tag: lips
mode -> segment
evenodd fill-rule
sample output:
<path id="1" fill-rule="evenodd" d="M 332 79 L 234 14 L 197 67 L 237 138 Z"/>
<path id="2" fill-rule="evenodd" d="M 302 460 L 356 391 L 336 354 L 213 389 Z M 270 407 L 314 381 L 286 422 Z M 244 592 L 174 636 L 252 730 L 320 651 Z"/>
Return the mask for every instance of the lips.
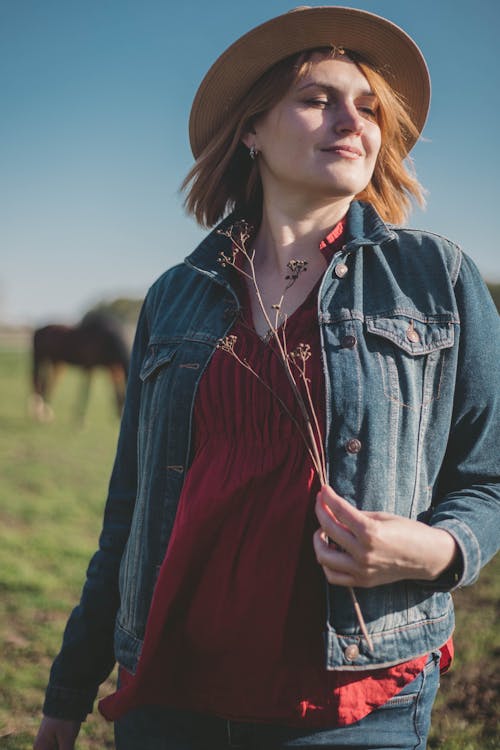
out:
<path id="1" fill-rule="evenodd" d="M 337 154 L 346 158 L 356 159 L 364 155 L 361 150 L 353 146 L 346 144 L 335 144 L 321 149 L 321 151 L 331 153 Z"/>

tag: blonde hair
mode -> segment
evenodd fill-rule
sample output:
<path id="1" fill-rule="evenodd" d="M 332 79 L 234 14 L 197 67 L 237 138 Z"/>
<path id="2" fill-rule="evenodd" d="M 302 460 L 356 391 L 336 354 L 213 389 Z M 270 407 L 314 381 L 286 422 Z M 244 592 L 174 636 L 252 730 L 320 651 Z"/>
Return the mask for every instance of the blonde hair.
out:
<path id="1" fill-rule="evenodd" d="M 181 185 L 181 190 L 186 190 L 185 209 L 203 226 L 212 227 L 229 212 L 234 211 L 256 226 L 260 223 L 263 193 L 257 163 L 249 158 L 248 150 L 241 140 L 258 118 L 266 114 L 279 101 L 295 82 L 308 73 L 313 53 L 333 57 L 339 52 L 336 48 L 322 48 L 297 54 L 278 63 L 266 72 L 226 116 L 224 124 L 206 146 Z M 381 74 L 354 52 L 346 51 L 346 55 L 356 64 L 366 78 L 378 100 L 377 121 L 381 130 L 381 147 L 370 183 L 356 198 L 371 203 L 385 221 L 401 223 L 409 213 L 412 200 L 423 204 L 423 190 L 415 175 L 412 162 L 407 156 L 407 143 L 417 140 L 418 133 L 402 100 Z"/>

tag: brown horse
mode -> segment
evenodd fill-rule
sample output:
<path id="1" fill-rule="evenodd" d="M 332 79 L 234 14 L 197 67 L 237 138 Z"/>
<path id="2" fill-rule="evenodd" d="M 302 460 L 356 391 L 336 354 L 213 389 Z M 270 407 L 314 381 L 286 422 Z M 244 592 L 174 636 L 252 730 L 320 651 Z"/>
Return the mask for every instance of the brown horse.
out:
<path id="1" fill-rule="evenodd" d="M 91 375 L 95 367 L 106 367 L 112 380 L 118 412 L 122 410 L 129 364 L 129 348 L 121 328 L 114 319 L 101 313 L 89 313 L 83 319 L 80 324 L 74 327 L 54 324 L 35 330 L 33 338 L 33 415 L 41 421 L 47 421 L 53 418 L 53 412 L 49 402 L 57 376 L 66 363 L 82 368 L 86 376 L 85 383 L 78 411 L 80 419 L 84 419 L 89 397 Z"/>

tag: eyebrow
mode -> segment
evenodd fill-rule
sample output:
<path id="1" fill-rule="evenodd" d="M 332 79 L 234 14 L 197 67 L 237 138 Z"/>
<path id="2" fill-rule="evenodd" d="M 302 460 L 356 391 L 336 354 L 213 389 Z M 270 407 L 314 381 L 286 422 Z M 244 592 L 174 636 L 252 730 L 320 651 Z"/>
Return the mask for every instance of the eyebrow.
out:
<path id="1" fill-rule="evenodd" d="M 298 92 L 303 91 L 309 88 L 320 88 L 325 90 L 329 92 L 337 93 L 341 91 L 339 88 L 329 83 L 318 81 L 312 81 L 307 83 L 302 86 L 298 87 Z M 361 90 L 358 94 L 358 96 L 365 96 L 370 97 L 377 98 L 376 95 L 371 88 L 364 89 L 366 90 Z"/>

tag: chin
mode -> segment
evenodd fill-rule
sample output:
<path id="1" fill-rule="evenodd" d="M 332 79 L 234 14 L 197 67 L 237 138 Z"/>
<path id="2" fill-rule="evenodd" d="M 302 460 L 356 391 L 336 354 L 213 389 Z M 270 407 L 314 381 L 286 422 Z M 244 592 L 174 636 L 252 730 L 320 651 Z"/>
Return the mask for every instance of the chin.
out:
<path id="1" fill-rule="evenodd" d="M 343 197 L 352 199 L 364 191 L 369 183 L 357 181 L 350 182 L 346 181 L 332 181 L 329 186 L 331 196 Z"/>
<path id="2" fill-rule="evenodd" d="M 366 187 L 365 183 L 349 183 L 342 181 L 334 181 L 330 180 L 330 181 L 321 185 L 316 184 L 316 190 L 331 198 L 340 198 L 352 200 L 357 195 L 361 193 Z"/>

